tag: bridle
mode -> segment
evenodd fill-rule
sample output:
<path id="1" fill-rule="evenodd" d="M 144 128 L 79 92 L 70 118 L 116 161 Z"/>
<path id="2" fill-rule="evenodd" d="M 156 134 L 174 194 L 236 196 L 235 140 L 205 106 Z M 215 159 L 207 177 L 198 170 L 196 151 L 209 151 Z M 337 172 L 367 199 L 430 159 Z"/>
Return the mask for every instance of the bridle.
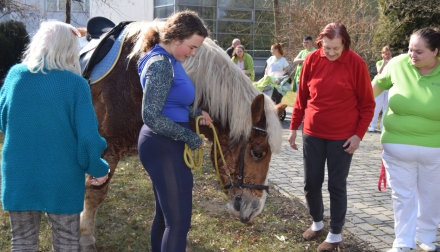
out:
<path id="1" fill-rule="evenodd" d="M 246 184 L 243 182 L 244 176 L 244 159 L 246 147 L 246 141 L 241 136 L 242 142 L 242 146 L 240 150 L 240 156 L 239 173 L 237 179 L 237 183 L 234 183 L 234 180 L 233 180 L 229 171 L 225 164 L 224 163 L 227 176 L 229 177 L 230 183 L 229 185 L 225 185 L 223 189 L 226 190 L 234 188 L 239 188 L 241 189 L 246 188 L 251 189 L 264 190 L 269 193 L 269 186 L 265 185 Z M 233 142 L 223 151 L 223 155 L 224 155 L 229 151 L 236 145 L 237 145 L 240 140 L 238 140 Z M 266 133 L 266 130 L 262 128 L 256 126 L 252 126 L 252 130 L 254 130 Z"/>

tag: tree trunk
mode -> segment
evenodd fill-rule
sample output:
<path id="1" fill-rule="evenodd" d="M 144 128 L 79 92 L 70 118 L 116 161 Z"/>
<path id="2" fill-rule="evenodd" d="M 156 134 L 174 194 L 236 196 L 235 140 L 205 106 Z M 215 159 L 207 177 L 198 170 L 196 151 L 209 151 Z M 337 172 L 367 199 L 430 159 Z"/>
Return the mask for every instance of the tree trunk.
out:
<path id="1" fill-rule="evenodd" d="M 281 32 L 280 33 L 281 25 L 280 18 L 279 1 L 277 0 L 273 0 L 274 18 L 274 28 L 275 26 L 274 36 L 276 40 L 277 43 L 282 42 L 279 40 L 281 40 L 280 36 Z"/>
<path id="2" fill-rule="evenodd" d="M 69 24 L 70 24 L 71 20 L 71 0 L 66 0 L 66 20 L 65 22 Z"/>

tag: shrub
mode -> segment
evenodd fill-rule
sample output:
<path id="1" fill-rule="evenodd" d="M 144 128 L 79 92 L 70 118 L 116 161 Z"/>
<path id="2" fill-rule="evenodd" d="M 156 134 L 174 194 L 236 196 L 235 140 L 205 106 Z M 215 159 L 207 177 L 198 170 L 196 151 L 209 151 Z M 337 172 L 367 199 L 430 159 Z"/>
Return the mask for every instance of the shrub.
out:
<path id="1" fill-rule="evenodd" d="M 25 47 L 29 42 L 29 38 L 24 23 L 12 20 L 0 23 L 0 58 L 0 84 L 4 78 L 10 67 L 19 62 L 23 51 Z"/>

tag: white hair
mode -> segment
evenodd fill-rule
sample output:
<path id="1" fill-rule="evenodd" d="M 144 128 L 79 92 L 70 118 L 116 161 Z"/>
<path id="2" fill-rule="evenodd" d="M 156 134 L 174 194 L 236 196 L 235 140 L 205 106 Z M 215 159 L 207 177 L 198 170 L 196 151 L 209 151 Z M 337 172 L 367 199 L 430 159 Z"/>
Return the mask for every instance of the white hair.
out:
<path id="1" fill-rule="evenodd" d="M 23 56 L 23 64 L 27 65 L 28 69 L 33 73 L 41 72 L 45 74 L 45 70 L 65 70 L 79 74 L 81 73 L 79 61 L 79 49 L 78 42 L 79 33 L 76 28 L 69 24 L 54 20 L 49 20 L 41 22 L 39 29 L 33 37 L 25 52 Z"/>

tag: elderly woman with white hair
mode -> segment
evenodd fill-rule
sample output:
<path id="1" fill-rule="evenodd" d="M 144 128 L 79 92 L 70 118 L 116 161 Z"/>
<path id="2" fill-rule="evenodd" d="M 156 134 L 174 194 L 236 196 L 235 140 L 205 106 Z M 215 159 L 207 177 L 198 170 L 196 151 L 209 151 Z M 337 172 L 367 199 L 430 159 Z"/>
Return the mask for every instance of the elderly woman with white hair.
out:
<path id="1" fill-rule="evenodd" d="M 0 129 L 4 134 L 4 143 L 2 153 L 2 205 L 4 210 L 9 212 L 12 235 L 12 251 L 38 251 L 41 213 L 45 212 L 52 227 L 52 242 L 54 251 L 79 251 L 80 225 L 80 213 L 83 209 L 85 189 L 85 173 L 95 176 L 91 181 L 92 185 L 99 186 L 106 182 L 109 168 L 107 162 L 100 157 L 106 146 L 106 141 L 98 134 L 98 126 L 91 99 L 90 89 L 85 79 L 80 76 L 78 44 L 78 32 L 73 26 L 57 21 L 44 21 L 24 53 L 23 61 L 9 70 L 0 93 Z"/>

